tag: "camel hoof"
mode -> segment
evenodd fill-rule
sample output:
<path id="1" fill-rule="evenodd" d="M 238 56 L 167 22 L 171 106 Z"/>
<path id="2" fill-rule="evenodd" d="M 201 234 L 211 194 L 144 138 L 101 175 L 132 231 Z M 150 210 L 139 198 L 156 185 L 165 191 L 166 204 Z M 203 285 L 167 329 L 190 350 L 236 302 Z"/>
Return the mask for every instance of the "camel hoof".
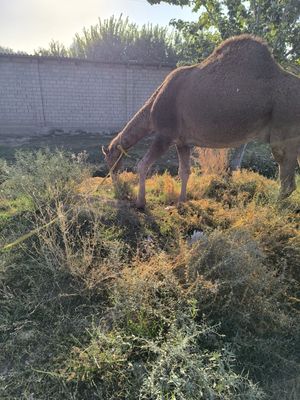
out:
<path id="1" fill-rule="evenodd" d="M 177 205 L 179 205 L 186 202 L 187 201 L 187 197 L 186 196 L 184 197 L 179 197 L 177 201 Z"/>
<path id="2" fill-rule="evenodd" d="M 277 202 L 281 202 L 285 200 L 287 197 L 286 195 L 279 194 L 277 198 Z"/>
<path id="3" fill-rule="evenodd" d="M 136 204 L 135 203 L 137 209 L 142 211 L 143 210 L 145 209 L 146 204 L 143 202 L 144 203 L 140 202 L 137 201 Z"/>
<path id="4" fill-rule="evenodd" d="M 289 197 L 294 191 L 296 189 L 294 189 L 284 192 L 280 192 L 279 196 L 278 197 L 278 201 L 283 201 Z"/>

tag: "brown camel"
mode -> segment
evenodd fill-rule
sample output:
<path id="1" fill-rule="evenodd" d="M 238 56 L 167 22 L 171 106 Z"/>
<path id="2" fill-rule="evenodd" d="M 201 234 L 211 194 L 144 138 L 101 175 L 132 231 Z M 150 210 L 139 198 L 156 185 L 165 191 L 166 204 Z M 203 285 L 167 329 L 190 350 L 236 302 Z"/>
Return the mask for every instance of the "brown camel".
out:
<path id="1" fill-rule="evenodd" d="M 181 179 L 181 190 L 179 201 L 186 201 L 186 190 L 190 169 L 190 146 L 219 148 L 236 147 L 255 138 L 270 143 L 275 160 L 279 163 L 281 187 L 280 198 L 282 199 L 290 195 L 295 189 L 295 170 L 300 153 L 300 78 L 283 70 L 274 60 L 266 44 L 259 38 L 248 35 L 242 35 L 225 40 L 203 63 L 176 69 L 169 74 L 161 85 L 118 135 L 113 139 L 108 148 L 104 151 L 107 163 L 110 168 L 116 163 L 123 149 L 126 151 L 144 137 L 155 133 L 156 135 L 150 147 L 138 165 L 139 187 L 137 207 L 145 207 L 145 182 L 148 169 L 172 144 L 176 145 L 179 161 L 179 175 Z M 114 167 L 113 180 L 121 164 L 120 160 Z"/>

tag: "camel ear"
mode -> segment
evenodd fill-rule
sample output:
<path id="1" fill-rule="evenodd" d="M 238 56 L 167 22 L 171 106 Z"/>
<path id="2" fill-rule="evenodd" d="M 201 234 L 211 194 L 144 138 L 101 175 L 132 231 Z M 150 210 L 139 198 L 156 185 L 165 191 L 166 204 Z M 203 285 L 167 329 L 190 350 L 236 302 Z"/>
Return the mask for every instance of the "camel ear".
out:
<path id="1" fill-rule="evenodd" d="M 108 149 L 103 146 L 102 147 L 102 154 L 103 152 L 104 156 L 107 156 L 108 152 Z"/>

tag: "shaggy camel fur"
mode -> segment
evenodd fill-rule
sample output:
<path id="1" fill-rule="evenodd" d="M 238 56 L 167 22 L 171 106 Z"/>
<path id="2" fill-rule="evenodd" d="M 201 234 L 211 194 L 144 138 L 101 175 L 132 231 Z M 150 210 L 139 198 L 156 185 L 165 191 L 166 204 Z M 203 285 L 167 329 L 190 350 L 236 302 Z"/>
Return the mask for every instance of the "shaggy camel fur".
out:
<path id="1" fill-rule="evenodd" d="M 296 76 L 283 70 L 274 60 L 266 44 L 259 38 L 248 35 L 242 35 L 225 40 L 209 57 L 200 64 L 178 68 L 170 73 L 161 85 L 118 135 L 114 138 L 104 153 L 109 167 L 113 166 L 120 155 L 121 149 L 127 150 L 144 137 L 156 133 L 155 137 L 150 147 L 138 165 L 139 187 L 137 207 L 145 207 L 145 182 L 148 169 L 172 144 L 176 145 L 179 161 L 179 174 L 182 183 L 179 201 L 186 201 L 186 190 L 190 169 L 190 150 L 192 146 L 219 148 L 236 147 L 255 138 L 270 143 L 275 160 L 279 163 L 281 187 L 280 198 L 282 199 L 290 195 L 295 189 L 295 170 L 300 152 L 300 79 Z M 116 171 L 121 167 L 118 162 L 114 171 L 114 180 Z"/>

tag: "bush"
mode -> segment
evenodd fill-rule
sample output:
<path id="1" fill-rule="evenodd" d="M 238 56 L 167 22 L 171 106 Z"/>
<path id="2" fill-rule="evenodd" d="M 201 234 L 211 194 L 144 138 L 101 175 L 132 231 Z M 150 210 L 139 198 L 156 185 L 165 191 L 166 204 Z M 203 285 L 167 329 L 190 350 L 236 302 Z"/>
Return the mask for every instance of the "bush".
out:
<path id="1" fill-rule="evenodd" d="M 36 152 L 26 152 L 22 151 L 16 152 L 15 156 L 16 160 L 14 165 L 10 166 L 8 171 L 7 178 L 3 184 L 1 190 L 3 195 L 12 199 L 22 196 L 28 197 L 37 207 L 41 208 L 45 204 L 49 205 L 54 199 L 63 201 L 76 191 L 76 185 L 86 177 L 88 172 L 88 168 L 84 161 L 86 157 L 84 153 L 77 155 L 70 155 L 58 150 L 53 153 L 48 150 L 40 150 Z"/>
<path id="2" fill-rule="evenodd" d="M 296 357 L 289 350 L 291 343 L 298 344 L 295 334 L 299 329 L 299 318 L 295 310 L 291 309 L 290 303 L 286 295 L 289 290 L 290 283 L 274 269 L 269 269 L 265 263 L 265 257 L 257 242 L 246 232 L 238 230 L 232 230 L 227 232 L 214 232 L 200 241 L 191 251 L 188 263 L 188 282 L 194 282 L 193 293 L 196 299 L 199 312 L 199 319 L 204 313 L 212 323 L 220 322 L 222 331 L 230 342 L 238 357 L 239 361 L 251 374 L 252 378 L 264 380 L 267 375 L 271 378 L 276 375 L 280 377 L 294 375 L 300 372 Z"/>
<path id="3" fill-rule="evenodd" d="M 218 334 L 215 327 L 209 327 L 203 322 L 198 326 L 193 319 L 194 309 L 192 299 L 188 300 L 181 291 L 179 284 L 166 266 L 167 260 L 163 257 L 154 257 L 155 261 L 150 261 L 151 268 L 148 263 L 140 264 L 131 270 L 125 270 L 123 276 L 116 284 L 112 297 L 113 306 L 103 318 L 99 327 L 94 327 L 90 333 L 91 337 L 86 347 L 74 347 L 71 357 L 61 375 L 62 379 L 69 381 L 82 382 L 84 388 L 93 387 L 98 396 L 103 399 L 181 399 L 188 400 L 213 398 L 218 399 L 263 399 L 263 392 L 245 377 L 234 372 L 233 367 L 235 360 L 234 355 L 228 350 L 216 347 Z"/>
<path id="4" fill-rule="evenodd" d="M 186 320 L 186 325 L 180 329 L 174 326 L 171 327 L 165 342 L 160 346 L 154 347 L 157 354 L 156 359 L 152 361 L 151 366 L 152 368 L 141 389 L 141 399 L 153 399 L 157 400 L 166 398 L 188 400 L 205 400 L 209 398 L 223 400 L 228 399 L 262 399 L 265 397 L 262 391 L 246 378 L 235 373 L 232 368 L 234 361 L 234 355 L 226 349 L 219 351 L 210 351 L 203 347 L 201 340 L 207 340 L 207 335 L 216 335 L 216 331 L 212 328 L 202 325 L 189 324 Z"/>
<path id="5" fill-rule="evenodd" d="M 43 226 L 47 226 L 51 221 L 55 222 L 58 218 L 58 213 L 63 214 L 69 210 L 74 206 L 75 198 L 78 197 L 78 185 L 88 174 L 89 169 L 85 162 L 85 154 L 73 155 L 69 155 L 60 151 L 56 151 L 52 153 L 48 150 L 41 150 L 36 152 L 28 152 L 20 151 L 16 153 L 16 159 L 15 164 L 8 166 L 5 180 L 1 184 L 0 200 L 3 212 L 0 218 L 5 222 L 2 227 L 1 235 L 6 243 L 21 237 L 29 231 L 33 231 Z M 19 228 L 13 223 L 16 218 Z"/>
<path id="6" fill-rule="evenodd" d="M 1 158 L 0 161 L 0 185 L 4 182 L 5 182 L 9 175 L 9 167 L 6 161 L 7 160 L 5 160 Z"/>

